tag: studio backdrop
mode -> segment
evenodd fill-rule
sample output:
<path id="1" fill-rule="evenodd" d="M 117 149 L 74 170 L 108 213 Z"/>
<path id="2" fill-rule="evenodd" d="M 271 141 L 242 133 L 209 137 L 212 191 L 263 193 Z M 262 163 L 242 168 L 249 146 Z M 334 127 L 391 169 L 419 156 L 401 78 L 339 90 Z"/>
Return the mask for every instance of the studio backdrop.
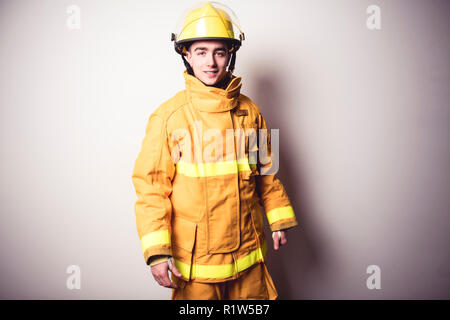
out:
<path id="1" fill-rule="evenodd" d="M 271 129 L 279 129 L 279 176 L 292 202 L 300 226 L 288 231 L 288 244 L 274 252 L 266 219 L 265 229 L 269 247 L 267 263 L 281 299 L 413 299 L 450 298 L 450 156 L 450 37 L 450 2 L 443 0 L 378 0 L 222 1 L 237 14 L 246 37 L 238 53 L 234 74 L 243 78 L 241 92 L 258 104 Z M 197 1 L 7 0 L 0 1 L 0 128 L 1 132 L 0 189 L 0 299 L 170 299 L 171 290 L 158 286 L 145 262 L 136 228 L 134 205 L 136 198 L 131 176 L 150 115 L 159 105 L 184 88 L 183 63 L 169 39 L 182 12 Z"/>

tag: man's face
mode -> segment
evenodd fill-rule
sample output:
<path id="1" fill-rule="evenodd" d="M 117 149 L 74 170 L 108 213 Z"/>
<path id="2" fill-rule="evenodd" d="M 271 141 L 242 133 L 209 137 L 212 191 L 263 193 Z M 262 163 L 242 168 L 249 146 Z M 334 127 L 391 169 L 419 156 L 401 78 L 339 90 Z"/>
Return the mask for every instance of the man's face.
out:
<path id="1" fill-rule="evenodd" d="M 226 68 L 228 64 L 230 56 L 226 42 L 213 40 L 208 40 L 204 41 L 197 41 L 192 44 L 186 54 L 186 58 L 193 70 L 195 76 L 206 85 L 214 85 L 222 80 L 226 74 Z"/>

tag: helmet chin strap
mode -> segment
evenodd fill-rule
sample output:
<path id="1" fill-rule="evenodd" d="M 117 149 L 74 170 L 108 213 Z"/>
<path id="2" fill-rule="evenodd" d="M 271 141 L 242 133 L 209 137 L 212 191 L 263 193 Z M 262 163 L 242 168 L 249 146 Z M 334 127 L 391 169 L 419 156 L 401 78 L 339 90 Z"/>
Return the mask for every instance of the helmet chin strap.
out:
<path id="1" fill-rule="evenodd" d="M 228 71 L 231 75 L 233 72 L 235 67 L 236 53 L 237 52 L 233 52 L 232 54 L 231 61 L 228 67 Z"/>
<path id="2" fill-rule="evenodd" d="M 219 82 L 212 86 L 219 88 L 221 88 L 225 89 L 229 82 L 232 78 L 232 74 L 234 69 L 235 61 L 236 54 L 233 51 L 230 63 L 228 67 L 228 69 L 227 73 L 223 79 Z"/>
<path id="3" fill-rule="evenodd" d="M 181 54 L 182 59 L 187 71 L 187 73 L 193 76 L 195 76 L 192 68 L 186 59 L 184 55 L 185 54 Z"/>

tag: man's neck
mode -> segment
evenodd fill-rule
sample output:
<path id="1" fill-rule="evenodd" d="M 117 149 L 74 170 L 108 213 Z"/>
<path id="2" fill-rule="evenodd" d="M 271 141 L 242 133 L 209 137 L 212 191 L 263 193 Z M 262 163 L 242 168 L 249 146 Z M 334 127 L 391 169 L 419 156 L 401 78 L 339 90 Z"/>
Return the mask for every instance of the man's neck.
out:
<path id="1" fill-rule="evenodd" d="M 231 79 L 230 75 L 231 74 L 227 73 L 224 78 L 220 81 L 213 85 L 212 86 L 217 88 L 226 89 L 226 88 L 229 83 Z"/>

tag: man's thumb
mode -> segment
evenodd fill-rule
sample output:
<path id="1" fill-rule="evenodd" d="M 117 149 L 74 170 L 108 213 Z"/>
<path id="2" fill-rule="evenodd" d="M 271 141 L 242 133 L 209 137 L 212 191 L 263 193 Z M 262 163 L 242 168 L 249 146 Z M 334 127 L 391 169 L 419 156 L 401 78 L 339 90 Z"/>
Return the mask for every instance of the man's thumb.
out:
<path id="1" fill-rule="evenodd" d="M 173 257 L 170 257 L 168 262 L 169 264 L 169 268 L 174 275 L 178 277 L 181 277 L 181 274 L 176 267 L 174 263 Z"/>

